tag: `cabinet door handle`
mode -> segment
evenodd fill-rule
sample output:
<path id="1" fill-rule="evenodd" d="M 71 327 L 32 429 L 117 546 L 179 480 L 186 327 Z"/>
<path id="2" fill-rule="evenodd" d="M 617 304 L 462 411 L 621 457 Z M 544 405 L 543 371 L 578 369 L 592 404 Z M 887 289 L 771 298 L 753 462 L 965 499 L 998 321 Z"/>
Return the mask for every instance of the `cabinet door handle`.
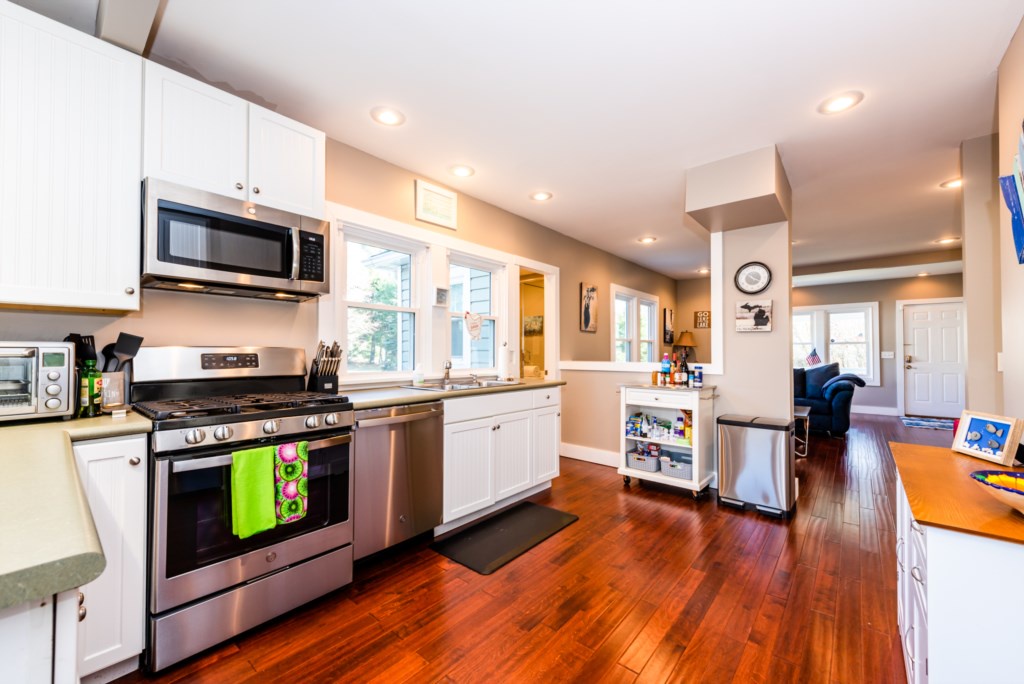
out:
<path id="1" fill-rule="evenodd" d="M 917 532 L 922 533 L 923 529 L 920 525 L 916 520 L 911 520 L 910 524 L 911 528 Z"/>
<path id="2" fill-rule="evenodd" d="M 83 622 L 87 615 L 87 608 L 83 605 L 79 607 L 78 614 L 78 622 Z"/>
<path id="3" fill-rule="evenodd" d="M 137 466 L 141 463 L 141 459 L 138 457 L 131 457 L 128 462 L 130 466 Z"/>
<path id="4" fill-rule="evenodd" d="M 80 606 L 84 604 L 85 598 L 84 594 L 80 590 L 78 593 L 78 603 Z"/>
<path id="5" fill-rule="evenodd" d="M 259 187 L 254 186 L 253 189 L 253 193 L 255 194 L 259 194 L 260 192 L 260 191 Z"/>
<path id="6" fill-rule="evenodd" d="M 240 182 L 236 182 L 235 187 L 238 190 L 242 190 L 244 189 L 244 185 Z"/>
<path id="7" fill-rule="evenodd" d="M 500 430 L 501 426 L 501 424 L 499 424 L 495 426 L 496 431 L 497 430 Z"/>
<path id="8" fill-rule="evenodd" d="M 913 566 L 910 572 L 911 576 L 917 581 L 923 585 L 924 583 L 923 577 L 919 566 Z"/>
<path id="9" fill-rule="evenodd" d="M 134 288 L 129 286 L 125 288 L 124 292 L 128 295 L 134 295 L 135 291 L 135 289 Z"/>
<path id="10" fill-rule="evenodd" d="M 560 417 L 561 413 L 560 415 L 560 412 L 557 412 L 556 415 L 558 417 Z"/>

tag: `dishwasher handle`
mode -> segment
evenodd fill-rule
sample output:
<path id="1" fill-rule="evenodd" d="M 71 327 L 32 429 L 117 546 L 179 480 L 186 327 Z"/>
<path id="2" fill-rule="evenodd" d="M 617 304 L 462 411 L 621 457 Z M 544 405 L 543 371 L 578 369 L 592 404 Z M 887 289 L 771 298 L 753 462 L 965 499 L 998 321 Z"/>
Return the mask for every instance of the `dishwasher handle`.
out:
<path id="1" fill-rule="evenodd" d="M 398 424 L 435 418 L 439 417 L 443 415 L 443 410 L 437 409 L 431 409 L 428 411 L 395 416 L 390 416 L 377 418 L 357 419 L 355 424 L 357 428 L 367 428 L 377 426 Z"/>

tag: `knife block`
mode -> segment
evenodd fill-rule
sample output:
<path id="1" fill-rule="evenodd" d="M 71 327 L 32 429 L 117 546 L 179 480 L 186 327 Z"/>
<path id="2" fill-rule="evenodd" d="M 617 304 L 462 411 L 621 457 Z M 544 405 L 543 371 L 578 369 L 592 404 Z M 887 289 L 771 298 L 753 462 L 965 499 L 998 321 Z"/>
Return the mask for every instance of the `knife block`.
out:
<path id="1" fill-rule="evenodd" d="M 320 375 L 314 376 L 310 375 L 308 383 L 307 390 L 312 392 L 316 392 L 334 394 L 338 392 L 338 375 Z"/>

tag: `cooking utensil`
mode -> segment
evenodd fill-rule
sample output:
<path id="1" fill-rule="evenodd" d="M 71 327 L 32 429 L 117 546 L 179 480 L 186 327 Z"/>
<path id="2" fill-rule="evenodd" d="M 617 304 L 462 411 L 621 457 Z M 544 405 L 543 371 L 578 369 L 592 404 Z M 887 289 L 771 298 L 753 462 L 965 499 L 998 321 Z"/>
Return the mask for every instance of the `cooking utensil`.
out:
<path id="1" fill-rule="evenodd" d="M 138 352 L 143 342 L 143 337 L 137 336 L 122 332 L 119 335 L 112 353 L 117 360 L 117 362 L 113 370 L 116 372 L 122 370 L 124 364 L 134 358 Z"/>
<path id="2" fill-rule="evenodd" d="M 102 368 L 102 372 L 108 372 L 112 370 L 112 367 L 116 361 L 113 355 L 115 344 L 112 342 L 107 344 L 102 348 L 101 353 L 104 358 L 104 363 Z"/>
<path id="3" fill-rule="evenodd" d="M 95 345 L 95 337 L 92 335 L 82 335 L 74 333 L 70 333 L 64 340 L 66 342 L 71 342 L 75 344 L 75 352 L 76 366 L 83 367 L 86 360 L 91 360 L 96 361 L 97 357 Z"/>

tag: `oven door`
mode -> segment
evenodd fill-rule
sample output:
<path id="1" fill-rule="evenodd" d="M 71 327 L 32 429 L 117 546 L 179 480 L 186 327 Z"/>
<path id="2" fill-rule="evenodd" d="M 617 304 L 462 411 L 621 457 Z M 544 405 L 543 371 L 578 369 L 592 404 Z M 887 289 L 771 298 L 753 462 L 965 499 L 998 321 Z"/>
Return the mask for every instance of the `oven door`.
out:
<path id="1" fill-rule="evenodd" d="M 16 348 L 6 347 L 0 349 L 0 418 L 10 419 L 37 414 L 37 348 Z"/>
<path id="2" fill-rule="evenodd" d="M 230 478 L 232 455 L 216 451 L 155 459 L 151 548 L 151 612 L 156 614 L 232 587 L 348 544 L 352 541 L 351 514 L 352 473 L 350 455 L 351 433 L 345 433 L 310 441 L 309 450 L 307 515 L 300 520 L 242 539 L 232 534 Z"/>

